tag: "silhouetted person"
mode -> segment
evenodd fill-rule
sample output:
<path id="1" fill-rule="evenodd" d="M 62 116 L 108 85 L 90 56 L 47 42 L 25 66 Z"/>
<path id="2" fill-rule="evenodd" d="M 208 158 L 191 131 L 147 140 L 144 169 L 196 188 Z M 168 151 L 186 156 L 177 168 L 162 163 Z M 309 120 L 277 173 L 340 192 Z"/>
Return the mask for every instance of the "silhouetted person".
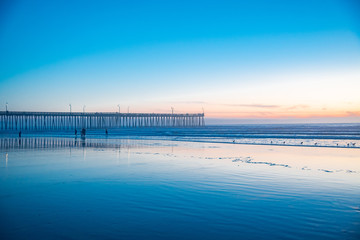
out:
<path id="1" fill-rule="evenodd" d="M 86 132 L 85 128 L 82 128 L 81 133 L 81 137 L 85 138 Z"/>
<path id="2" fill-rule="evenodd" d="M 75 128 L 75 136 L 77 136 L 77 130 Z"/>
<path id="3" fill-rule="evenodd" d="M 108 132 L 107 128 L 105 132 L 106 134 L 107 136 L 108 134 Z"/>
<path id="4" fill-rule="evenodd" d="M 20 130 L 19 132 L 19 138 L 21 138 L 21 134 L 22 134 Z"/>

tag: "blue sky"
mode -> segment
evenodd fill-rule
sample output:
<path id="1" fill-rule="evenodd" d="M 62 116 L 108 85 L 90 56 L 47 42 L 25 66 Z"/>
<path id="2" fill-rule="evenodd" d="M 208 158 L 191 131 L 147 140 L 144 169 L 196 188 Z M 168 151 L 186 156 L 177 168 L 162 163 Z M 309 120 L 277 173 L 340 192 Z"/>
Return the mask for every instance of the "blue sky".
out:
<path id="1" fill-rule="evenodd" d="M 179 112 L 200 112 L 204 107 L 208 116 L 213 118 L 260 119 L 324 119 L 334 121 L 359 121 L 360 98 L 354 89 L 360 89 L 360 5 L 358 1 L 331 1 L 116 1 L 3 1 L 0 6 L 0 106 L 4 106 L 7 101 L 11 110 L 67 111 L 70 102 L 74 111 L 81 111 L 84 104 L 88 111 L 117 111 L 118 103 L 126 112 L 129 105 L 131 112 L 170 112 L 172 106 Z"/>

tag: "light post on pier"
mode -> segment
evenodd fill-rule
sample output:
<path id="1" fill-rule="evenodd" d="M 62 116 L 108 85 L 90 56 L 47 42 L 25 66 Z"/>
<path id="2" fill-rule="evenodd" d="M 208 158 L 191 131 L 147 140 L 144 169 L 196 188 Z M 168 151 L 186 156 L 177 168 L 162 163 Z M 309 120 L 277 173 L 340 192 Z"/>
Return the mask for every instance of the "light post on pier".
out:
<path id="1" fill-rule="evenodd" d="M 205 126 L 205 122 L 204 117 L 205 116 L 204 113 L 204 109 L 202 106 L 203 117 L 202 115 L 202 120 L 200 125 Z"/>
<path id="2" fill-rule="evenodd" d="M 68 118 L 69 125 L 71 124 L 72 120 L 71 122 L 71 117 L 70 115 Z M 71 116 L 72 111 L 72 107 L 70 103 L 69 106 L 70 110 L 70 114 Z M 70 125 L 69 127 L 70 130 Z M 75 131 L 76 131 L 76 130 L 75 129 Z"/>
<path id="3" fill-rule="evenodd" d="M 82 132 L 85 131 L 85 125 L 86 121 L 85 116 L 82 116 L 84 117 L 81 119 L 83 119 L 82 123 L 83 122 L 82 126 L 83 124 L 83 128 Z M 84 115 L 85 115 L 85 111 L 86 105 L 84 105 L 83 108 L 83 115 Z M 83 133 L 82 134 L 83 136 Z"/>

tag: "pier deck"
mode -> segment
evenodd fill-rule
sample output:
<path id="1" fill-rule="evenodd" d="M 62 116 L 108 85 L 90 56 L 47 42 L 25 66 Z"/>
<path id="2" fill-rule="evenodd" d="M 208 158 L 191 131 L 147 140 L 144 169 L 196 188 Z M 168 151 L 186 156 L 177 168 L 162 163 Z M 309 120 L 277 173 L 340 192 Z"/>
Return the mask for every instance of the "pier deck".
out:
<path id="1" fill-rule="evenodd" d="M 79 112 L 38 112 L 0 111 L 0 130 L 68 130 L 80 128 L 93 129 L 118 128 L 151 127 L 200 127 L 205 125 L 204 113 L 189 114 L 189 113 L 180 114 L 148 113 L 127 113 L 91 112 L 87 113 Z"/>

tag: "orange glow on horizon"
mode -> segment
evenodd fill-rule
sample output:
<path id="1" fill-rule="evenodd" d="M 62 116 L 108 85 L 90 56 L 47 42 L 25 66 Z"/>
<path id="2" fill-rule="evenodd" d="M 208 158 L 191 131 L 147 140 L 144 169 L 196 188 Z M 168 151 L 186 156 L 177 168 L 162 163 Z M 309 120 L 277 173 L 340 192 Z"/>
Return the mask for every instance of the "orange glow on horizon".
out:
<path id="1" fill-rule="evenodd" d="M 325 113 L 319 112 L 314 111 L 312 112 L 233 112 L 235 113 L 227 112 L 210 112 L 206 113 L 206 117 L 215 118 L 252 118 L 271 119 L 294 118 L 298 118 L 302 119 L 309 118 L 329 118 L 352 117 L 360 117 L 360 111 L 357 112 L 341 111 L 323 112 Z"/>

